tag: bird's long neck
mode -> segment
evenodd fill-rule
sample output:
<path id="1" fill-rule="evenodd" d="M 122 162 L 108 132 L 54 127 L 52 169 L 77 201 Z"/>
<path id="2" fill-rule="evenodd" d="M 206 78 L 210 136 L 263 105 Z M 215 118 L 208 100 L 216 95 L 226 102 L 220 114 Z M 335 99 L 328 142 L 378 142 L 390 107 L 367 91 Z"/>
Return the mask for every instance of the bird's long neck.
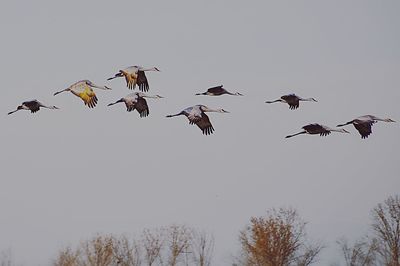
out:
<path id="1" fill-rule="evenodd" d="M 106 86 L 101 86 L 93 84 L 89 86 L 91 87 L 104 90 L 110 90 L 112 89 Z"/>
<path id="2" fill-rule="evenodd" d="M 374 117 L 374 120 L 378 121 L 389 122 L 395 122 L 395 121 L 389 118 L 384 118 L 384 119 L 376 117 Z"/>
<path id="3" fill-rule="evenodd" d="M 237 92 L 233 93 L 231 92 L 227 92 L 227 94 L 235 96 L 243 96 L 241 93 Z"/>
<path id="4" fill-rule="evenodd" d="M 58 107 L 54 106 L 48 106 L 41 104 L 40 106 L 44 108 L 51 109 L 60 109 Z"/>
<path id="5" fill-rule="evenodd" d="M 143 97 L 148 98 L 158 99 L 163 98 L 162 96 L 158 95 L 147 95 Z"/>
<path id="6" fill-rule="evenodd" d="M 313 98 L 299 98 L 300 101 L 317 101 Z"/>
<path id="7" fill-rule="evenodd" d="M 151 67 L 153 68 L 145 68 L 139 70 L 143 71 L 160 71 L 155 67 Z"/>
<path id="8" fill-rule="evenodd" d="M 280 99 L 276 99 L 278 100 L 271 101 L 267 101 L 264 103 L 270 103 L 281 102 L 284 100 Z"/>
<path id="9" fill-rule="evenodd" d="M 305 131 L 304 131 L 291 135 L 286 136 L 285 138 L 290 138 L 301 134 L 305 134 L 308 132 Z"/>

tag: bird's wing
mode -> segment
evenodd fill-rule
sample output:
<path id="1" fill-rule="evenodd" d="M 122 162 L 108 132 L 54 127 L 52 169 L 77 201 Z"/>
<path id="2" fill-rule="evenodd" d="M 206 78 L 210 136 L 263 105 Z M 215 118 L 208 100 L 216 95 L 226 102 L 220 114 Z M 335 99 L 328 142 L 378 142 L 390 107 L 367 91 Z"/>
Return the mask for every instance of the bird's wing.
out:
<path id="1" fill-rule="evenodd" d="M 186 115 L 189 120 L 192 124 L 201 119 L 202 119 L 202 114 L 203 112 L 196 106 L 197 107 L 189 108 L 185 109 L 184 112 L 188 115 Z"/>
<path id="2" fill-rule="evenodd" d="M 127 85 L 128 88 L 131 89 L 135 89 L 136 83 L 137 85 L 138 74 L 135 72 L 129 73 L 131 72 L 123 72 Z"/>
<path id="3" fill-rule="evenodd" d="M 331 132 L 330 130 L 319 124 L 310 124 L 303 127 L 302 127 L 307 133 L 312 134 L 319 134 L 321 136 L 326 136 L 330 134 Z"/>
<path id="4" fill-rule="evenodd" d="M 31 100 L 33 101 L 28 101 L 21 103 L 26 106 L 30 109 L 31 113 L 35 113 L 35 112 L 39 111 L 40 107 L 40 103 L 36 100 Z"/>
<path id="5" fill-rule="evenodd" d="M 140 117 L 145 117 L 149 115 L 149 109 L 147 103 L 147 102 L 144 98 L 140 97 L 139 96 L 135 105 L 136 110 L 137 110 L 140 115 Z"/>
<path id="6" fill-rule="evenodd" d="M 367 138 L 372 132 L 372 128 L 373 122 L 369 122 L 371 123 L 353 123 L 354 127 L 357 129 L 360 134 L 362 139 Z"/>
<path id="7" fill-rule="evenodd" d="M 149 86 L 147 78 L 144 71 L 140 71 L 139 69 L 137 76 L 137 83 L 139 87 L 139 90 L 146 92 L 149 90 Z"/>
<path id="8" fill-rule="evenodd" d="M 92 88 L 91 88 L 88 86 L 86 86 L 85 90 L 82 92 L 78 94 L 78 98 L 79 96 L 89 108 L 94 108 L 96 105 L 98 101 L 98 99 Z"/>
<path id="9" fill-rule="evenodd" d="M 290 95 L 285 95 L 280 98 L 284 100 L 288 103 L 289 106 L 289 109 L 293 110 L 298 108 L 299 106 L 299 98 L 294 94 L 288 94 Z"/>
<path id="10" fill-rule="evenodd" d="M 198 119 L 194 121 L 190 121 L 190 124 L 195 124 L 201 129 L 203 134 L 208 135 L 212 134 L 214 130 L 214 129 L 210 121 L 208 116 L 203 112 L 200 119 Z"/>
<path id="11" fill-rule="evenodd" d="M 217 86 L 209 88 L 207 91 L 216 95 L 220 94 L 226 91 L 225 90 L 224 88 L 223 90 L 223 85 L 219 85 L 221 86 Z"/>

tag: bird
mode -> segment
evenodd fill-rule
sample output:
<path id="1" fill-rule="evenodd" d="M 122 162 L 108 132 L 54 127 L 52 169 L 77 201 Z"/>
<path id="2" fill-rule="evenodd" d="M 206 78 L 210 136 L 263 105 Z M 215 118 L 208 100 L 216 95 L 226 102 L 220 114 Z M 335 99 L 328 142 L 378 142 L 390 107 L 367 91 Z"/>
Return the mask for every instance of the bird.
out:
<path id="1" fill-rule="evenodd" d="M 147 78 L 145 74 L 146 71 L 156 71 L 160 72 L 160 70 L 156 67 L 149 68 L 145 68 L 140 66 L 131 66 L 121 70 L 116 74 L 112 77 L 111 77 L 106 80 L 111 80 L 120 77 L 125 77 L 126 82 L 129 89 L 135 89 L 136 85 L 138 85 L 139 89 L 140 90 L 146 92 L 149 90 L 149 86 Z"/>
<path id="2" fill-rule="evenodd" d="M 9 115 L 16 112 L 20 110 L 30 110 L 32 114 L 40 110 L 41 107 L 49 109 L 59 109 L 58 107 L 54 106 L 47 106 L 42 104 L 42 103 L 35 99 L 35 100 L 26 101 L 19 105 L 16 110 L 9 112 L 8 115 Z"/>
<path id="3" fill-rule="evenodd" d="M 159 95 L 146 95 L 145 93 L 141 92 L 134 92 L 136 93 L 131 93 L 113 103 L 108 104 L 108 106 L 111 106 L 115 104 L 124 102 L 126 106 L 128 112 L 135 110 L 140 114 L 140 117 L 145 117 L 149 115 L 149 109 L 147 103 L 147 101 L 143 98 L 153 98 L 158 99 L 163 97 Z"/>
<path id="4" fill-rule="evenodd" d="M 286 136 L 285 138 L 289 138 L 302 134 L 309 134 L 313 135 L 318 134 L 321 136 L 326 136 L 330 134 L 332 132 L 349 133 L 349 132 L 343 129 L 333 129 L 326 126 L 315 123 L 311 124 L 309 124 L 302 127 L 303 131 L 300 132 L 295 134 Z"/>
<path id="5" fill-rule="evenodd" d="M 364 115 L 350 121 L 344 124 L 340 124 L 336 127 L 341 127 L 346 125 L 353 124 L 360 134 L 362 139 L 368 138 L 368 137 L 372 132 L 372 125 L 378 121 L 391 122 L 395 122 L 395 121 L 389 118 L 382 119 L 372 115 Z"/>
<path id="6" fill-rule="evenodd" d="M 83 100 L 85 105 L 86 105 L 90 108 L 94 108 L 98 102 L 98 98 L 92 88 L 96 88 L 106 90 L 110 90 L 112 89 L 106 86 L 100 86 L 96 85 L 90 81 L 88 80 L 82 80 L 73 84 L 69 87 L 66 89 L 54 93 L 54 96 L 63 92 L 68 91 L 69 91 L 75 95 Z"/>
<path id="7" fill-rule="evenodd" d="M 202 93 L 196 93 L 196 95 L 204 95 L 215 96 L 219 96 L 225 94 L 239 96 L 243 96 L 240 92 L 232 93 L 223 88 L 223 85 L 219 85 L 221 86 L 216 86 L 208 89 L 206 92 Z"/>
<path id="8" fill-rule="evenodd" d="M 177 116 L 184 115 L 188 118 L 189 122 L 189 124 L 195 124 L 201 129 L 203 134 L 205 135 L 209 135 L 213 133 L 214 129 L 210 121 L 208 116 L 204 113 L 208 112 L 229 113 L 229 112 L 223 109 L 212 109 L 204 105 L 194 105 L 196 106 L 189 107 L 176 114 L 172 115 L 167 115 L 168 118 Z"/>
<path id="9" fill-rule="evenodd" d="M 280 97 L 282 98 L 272 101 L 267 101 L 264 103 L 270 103 L 281 102 L 286 103 L 289 105 L 289 109 L 293 110 L 298 108 L 299 106 L 299 102 L 302 101 L 310 101 L 317 102 L 317 100 L 313 98 L 307 98 L 305 99 L 300 97 L 295 94 L 287 94 L 289 95 L 284 95 Z"/>

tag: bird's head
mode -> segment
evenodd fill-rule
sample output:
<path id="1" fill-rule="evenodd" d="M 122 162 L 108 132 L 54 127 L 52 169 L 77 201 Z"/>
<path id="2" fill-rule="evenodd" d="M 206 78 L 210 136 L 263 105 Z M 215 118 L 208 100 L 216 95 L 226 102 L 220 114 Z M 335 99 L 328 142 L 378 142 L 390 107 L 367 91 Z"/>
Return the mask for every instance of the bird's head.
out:
<path id="1" fill-rule="evenodd" d="M 389 118 L 387 118 L 383 121 L 388 122 L 396 122 L 396 121 Z"/>
<path id="2" fill-rule="evenodd" d="M 347 133 L 350 134 L 350 132 L 344 129 L 340 129 L 339 131 L 343 133 Z"/>
<path id="3" fill-rule="evenodd" d="M 310 98 L 311 100 L 312 101 L 316 102 L 318 101 L 314 98 Z"/>
<path id="4" fill-rule="evenodd" d="M 157 67 L 152 68 L 156 71 L 161 72 Z"/>

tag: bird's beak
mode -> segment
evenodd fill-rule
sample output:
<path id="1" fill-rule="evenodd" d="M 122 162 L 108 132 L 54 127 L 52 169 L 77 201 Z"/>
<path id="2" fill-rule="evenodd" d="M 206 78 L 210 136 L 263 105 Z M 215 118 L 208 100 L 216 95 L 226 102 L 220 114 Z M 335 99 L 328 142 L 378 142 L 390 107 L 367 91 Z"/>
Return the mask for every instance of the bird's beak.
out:
<path id="1" fill-rule="evenodd" d="M 224 113 L 231 113 L 229 111 L 223 110 Z"/>
<path id="2" fill-rule="evenodd" d="M 389 122 L 397 122 L 395 120 L 389 119 Z"/>
<path id="3" fill-rule="evenodd" d="M 106 88 L 107 90 L 111 90 L 113 89 L 107 86 L 104 86 L 104 88 Z"/>
<path id="4" fill-rule="evenodd" d="M 159 98 L 166 98 L 164 97 L 159 95 L 155 95 Z"/>
<path id="5" fill-rule="evenodd" d="M 156 66 L 154 69 L 159 72 L 161 72 Z"/>

